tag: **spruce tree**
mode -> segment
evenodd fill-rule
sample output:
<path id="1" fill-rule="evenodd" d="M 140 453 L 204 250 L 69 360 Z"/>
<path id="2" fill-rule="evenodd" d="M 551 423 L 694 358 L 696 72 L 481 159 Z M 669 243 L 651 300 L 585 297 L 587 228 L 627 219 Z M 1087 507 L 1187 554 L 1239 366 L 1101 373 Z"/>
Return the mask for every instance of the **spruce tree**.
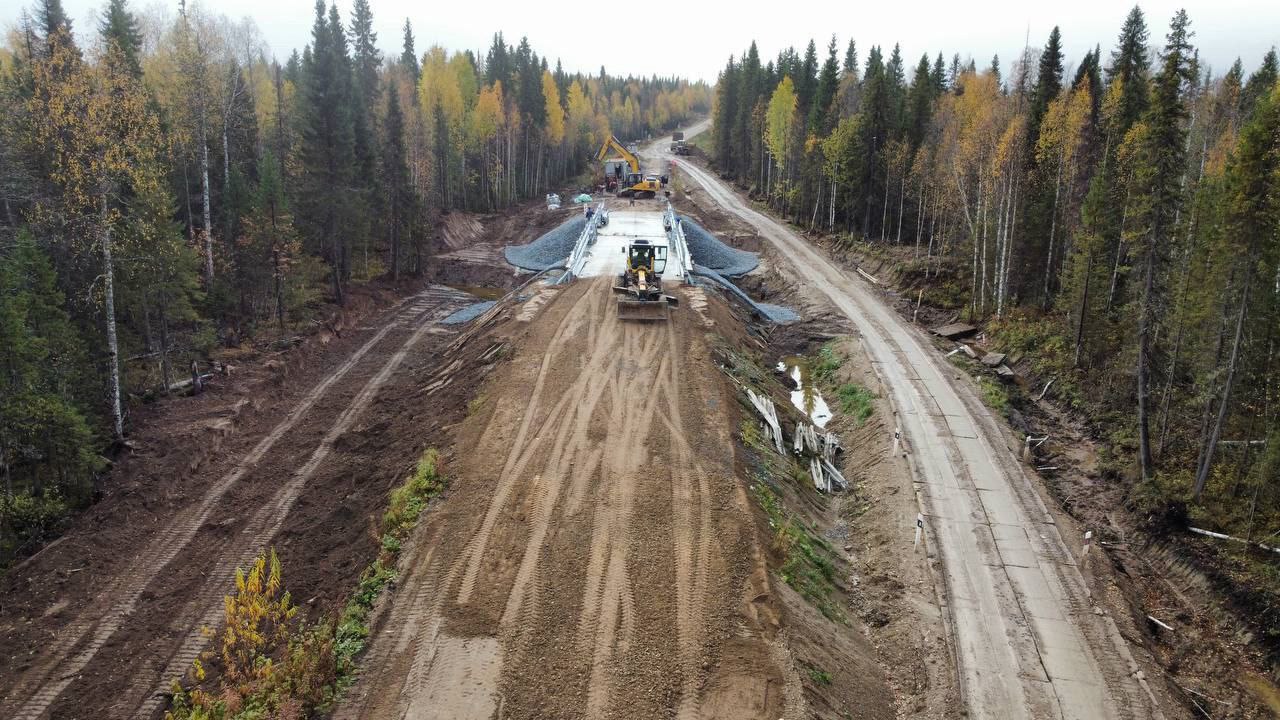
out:
<path id="1" fill-rule="evenodd" d="M 1138 351 L 1136 360 L 1139 450 L 1140 464 L 1143 480 L 1151 480 L 1154 471 L 1150 437 L 1150 387 L 1157 318 L 1156 309 L 1163 301 L 1161 277 L 1166 256 L 1172 243 L 1182 198 L 1182 177 L 1185 170 L 1185 146 L 1187 110 L 1183 95 L 1184 85 L 1195 80 L 1191 72 L 1192 52 L 1188 17 L 1185 10 L 1179 10 L 1173 18 L 1161 62 L 1161 68 L 1153 83 L 1150 109 L 1145 117 L 1146 133 L 1137 181 L 1143 193 L 1142 204 L 1142 287 L 1138 310 Z"/>
<path id="2" fill-rule="evenodd" d="M 814 99 L 809 116 L 809 129 L 812 134 L 824 135 L 829 132 L 834 123 L 834 115 L 831 111 L 839 83 L 839 65 L 836 39 L 833 34 L 828 47 L 828 55 L 820 72 Z"/>
<path id="3" fill-rule="evenodd" d="M 847 76 L 853 76 L 855 80 L 857 79 L 858 67 L 858 60 L 856 44 L 854 39 L 850 39 L 844 57 L 842 67 L 842 73 Z"/>
<path id="4" fill-rule="evenodd" d="M 127 66 L 136 78 L 141 78 L 142 72 L 139 57 L 142 41 L 141 33 L 136 18 L 127 8 L 127 0 L 109 0 L 105 15 L 99 26 L 99 32 L 105 44 L 114 44 L 124 56 Z"/>
<path id="5" fill-rule="evenodd" d="M 1051 102 L 1058 97 L 1061 90 L 1064 70 L 1060 30 L 1056 25 L 1052 30 L 1040 58 L 1037 80 L 1032 92 L 1028 136 L 1029 147 L 1034 148 L 1039 136 L 1039 126 Z"/>
<path id="6" fill-rule="evenodd" d="M 1116 112 L 1115 131 L 1122 136 L 1147 109 L 1148 97 L 1147 79 L 1149 74 L 1148 31 L 1142 11 L 1135 5 L 1129 13 L 1122 27 L 1116 49 L 1112 54 L 1112 62 L 1106 73 L 1108 85 L 1117 80 L 1122 82 L 1122 95 Z"/>
<path id="7" fill-rule="evenodd" d="M 928 55 L 926 54 L 921 57 L 914 74 L 908 97 L 907 137 L 913 149 L 919 147 L 924 139 L 932 118 L 934 91 Z"/>
<path id="8" fill-rule="evenodd" d="M 410 20 L 406 18 L 403 30 L 403 42 L 402 51 L 400 59 L 401 64 L 408 70 L 415 86 L 415 88 L 420 76 L 420 67 L 415 48 L 415 39 L 412 30 Z M 414 96 L 418 94 L 415 91 Z"/>
<path id="9" fill-rule="evenodd" d="M 1250 118 L 1259 99 L 1268 95 L 1275 86 L 1280 75 L 1280 66 L 1278 62 L 1276 49 L 1272 48 L 1266 53 L 1260 66 L 1249 78 L 1241 93 L 1240 104 L 1241 116 L 1246 119 Z"/>
<path id="10" fill-rule="evenodd" d="M 301 73 L 304 79 L 301 147 L 302 185 L 300 223 L 314 244 L 314 250 L 329 263 L 335 300 L 341 304 L 345 298 L 344 284 L 349 276 L 350 247 L 348 239 L 351 197 L 348 192 L 354 160 L 354 124 L 351 97 L 351 71 L 346 39 L 335 5 L 326 12 L 323 0 L 317 0 L 310 59 Z"/>

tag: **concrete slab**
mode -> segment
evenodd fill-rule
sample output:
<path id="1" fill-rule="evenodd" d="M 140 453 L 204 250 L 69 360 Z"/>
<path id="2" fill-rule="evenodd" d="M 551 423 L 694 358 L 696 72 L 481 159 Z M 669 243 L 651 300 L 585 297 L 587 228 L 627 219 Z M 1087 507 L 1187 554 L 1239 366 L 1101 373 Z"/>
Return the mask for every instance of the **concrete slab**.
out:
<path id="1" fill-rule="evenodd" d="M 1021 511 L 1018 503 L 1012 495 L 1006 491 L 995 489 L 988 490 L 980 489 L 979 494 L 988 521 L 992 523 L 1015 524 L 1024 521 L 1025 517 Z"/>
<path id="2" fill-rule="evenodd" d="M 666 237 L 662 219 L 662 212 L 656 209 L 649 211 L 611 211 L 609 218 L 609 224 L 599 230 L 596 242 L 589 249 L 589 254 L 581 274 L 584 277 L 621 274 L 625 264 L 624 250 L 628 242 L 634 239 L 643 239 L 665 241 Z"/>

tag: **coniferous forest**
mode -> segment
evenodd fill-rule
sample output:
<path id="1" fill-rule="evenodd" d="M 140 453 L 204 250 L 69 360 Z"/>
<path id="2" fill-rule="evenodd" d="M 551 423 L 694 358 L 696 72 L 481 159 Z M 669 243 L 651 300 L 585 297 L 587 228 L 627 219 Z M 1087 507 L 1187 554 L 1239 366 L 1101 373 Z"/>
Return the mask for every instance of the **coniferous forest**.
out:
<path id="1" fill-rule="evenodd" d="M 356 0 L 350 18 L 317 1 L 310 43 L 284 60 L 273 59 L 252 20 L 232 21 L 205 5 L 186 3 L 140 13 L 125 0 L 105 1 L 96 26 L 75 28 L 58 0 L 35 0 L 0 47 L 0 502 L 0 567 L 57 532 L 70 511 L 89 503 L 112 450 L 129 434 L 131 405 L 167 393 L 220 346 L 284 341 L 315 318 L 324 303 L 343 305 L 353 284 L 420 275 L 428 263 L 433 220 L 446 210 L 499 211 L 577 178 L 607 133 L 634 139 L 658 133 L 710 111 L 711 88 L 681 79 L 572 74 L 522 40 L 513 46 L 497 33 L 486 54 L 416 47 L 412 22 L 405 20 L 402 38 L 376 38 L 369 1 Z"/>
<path id="2" fill-rule="evenodd" d="M 923 301 L 984 325 L 999 346 L 1030 358 L 1042 384 L 1053 379 L 1052 394 L 1082 417 L 1101 446 L 1103 478 L 1126 484 L 1126 502 L 1155 525 L 1188 518 L 1257 541 L 1280 532 L 1280 143 L 1280 95 L 1276 51 L 1214 69 L 1199 61 L 1191 19 L 1182 11 L 1159 25 L 1134 6 L 1109 50 L 1100 45 L 1080 58 L 1065 58 L 1059 29 L 1011 62 L 924 54 L 913 64 L 898 48 L 839 46 L 833 36 L 822 57 L 814 42 L 765 62 L 755 46 L 728 61 L 717 82 L 711 159 L 718 170 L 792 222 L 848 251 L 893 256 L 907 285 L 923 288 Z"/>

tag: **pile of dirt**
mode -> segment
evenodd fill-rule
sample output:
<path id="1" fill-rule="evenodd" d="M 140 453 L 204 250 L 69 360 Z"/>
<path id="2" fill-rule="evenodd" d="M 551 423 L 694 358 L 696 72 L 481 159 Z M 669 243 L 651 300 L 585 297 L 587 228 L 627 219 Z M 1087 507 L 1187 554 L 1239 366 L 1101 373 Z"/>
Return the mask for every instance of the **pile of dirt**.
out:
<path id="1" fill-rule="evenodd" d="M 486 213 L 473 213 L 458 211 L 443 213 L 437 218 L 432 244 L 433 255 L 427 263 L 426 272 L 431 281 L 458 287 L 508 289 L 518 282 L 522 271 L 507 264 L 503 251 L 507 246 L 521 245 L 567 221 L 582 214 L 581 207 L 567 207 L 556 210 L 548 210 L 542 200 L 521 203 L 502 212 Z"/>

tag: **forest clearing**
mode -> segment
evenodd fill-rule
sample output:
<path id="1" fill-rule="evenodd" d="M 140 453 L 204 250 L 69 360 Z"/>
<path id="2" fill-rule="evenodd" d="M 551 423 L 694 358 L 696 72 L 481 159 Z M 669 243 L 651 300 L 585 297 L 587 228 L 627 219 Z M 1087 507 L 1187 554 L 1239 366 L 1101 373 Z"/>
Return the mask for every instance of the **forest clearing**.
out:
<path id="1" fill-rule="evenodd" d="M 1217 72 L 1195 44 L 1189 13 L 1176 11 L 1160 40 L 1140 7 L 1117 19 L 1118 40 L 1071 59 L 1060 27 L 1010 61 L 924 53 L 912 73 L 899 45 L 784 47 L 770 60 L 753 40 L 712 78 L 582 72 L 496 32 L 486 52 L 420 48 L 407 18 L 388 54 L 369 0 L 316 6 L 306 47 L 278 61 L 271 28 L 194 3 L 144 8 L 109 0 L 81 23 L 57 0 L 21 9 L 0 49 L 0 318 L 0 718 L 83 718 L 1255 718 L 1280 716 L 1280 477 L 1275 398 L 1280 299 L 1280 67 L 1274 50 Z"/>

